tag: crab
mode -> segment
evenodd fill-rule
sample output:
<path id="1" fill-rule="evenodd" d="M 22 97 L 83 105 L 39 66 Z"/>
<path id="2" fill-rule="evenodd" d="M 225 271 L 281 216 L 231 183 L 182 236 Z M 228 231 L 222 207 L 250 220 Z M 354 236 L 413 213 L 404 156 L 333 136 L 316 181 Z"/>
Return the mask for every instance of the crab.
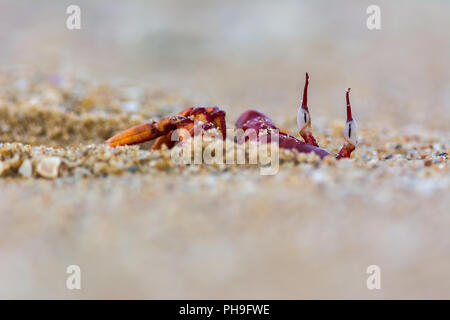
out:
<path id="1" fill-rule="evenodd" d="M 249 130 L 254 130 L 258 139 L 270 132 L 273 140 L 273 134 L 277 135 L 277 140 L 280 148 L 295 150 L 301 153 L 315 153 L 321 158 L 333 156 L 338 159 L 350 157 L 357 144 L 357 125 L 352 116 L 351 107 L 349 98 L 350 88 L 346 89 L 347 119 L 344 130 L 344 142 L 339 152 L 335 155 L 324 149 L 320 148 L 312 133 L 311 124 L 311 118 L 307 103 L 307 94 L 309 82 L 309 76 L 307 72 L 302 101 L 297 114 L 297 123 L 300 135 L 303 141 L 280 130 L 268 116 L 256 110 L 248 110 L 242 113 L 235 123 L 236 129 L 241 129 L 245 132 Z M 178 141 L 173 141 L 172 136 L 173 132 L 178 129 L 187 129 L 190 135 L 194 135 L 194 129 L 199 127 L 205 131 L 213 128 L 218 129 L 224 140 L 226 136 L 226 130 L 225 111 L 215 107 L 190 107 L 173 116 L 163 118 L 160 120 L 138 125 L 121 132 L 107 140 L 106 144 L 112 147 L 137 144 L 156 139 L 150 150 L 158 150 L 165 146 L 170 149 L 177 143 L 182 143 L 182 135 Z"/>

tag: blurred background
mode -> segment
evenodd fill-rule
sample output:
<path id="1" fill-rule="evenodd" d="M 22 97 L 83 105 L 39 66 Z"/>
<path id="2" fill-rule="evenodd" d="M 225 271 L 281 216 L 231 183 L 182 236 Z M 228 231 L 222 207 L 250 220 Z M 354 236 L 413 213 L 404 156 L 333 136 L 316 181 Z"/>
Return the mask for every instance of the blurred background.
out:
<path id="1" fill-rule="evenodd" d="M 267 112 L 276 120 L 295 118 L 306 71 L 311 74 L 310 105 L 316 124 L 323 119 L 344 118 L 344 90 L 352 86 L 352 100 L 360 126 L 367 122 L 380 122 L 387 125 L 421 125 L 432 128 L 448 129 L 450 104 L 450 40 L 448 33 L 450 26 L 450 3 L 444 0 L 422 1 L 350 1 L 199 1 L 130 1 L 120 3 L 109 1 L 14 1 L 2 0 L 0 4 L 1 17 L 0 22 L 0 70 L 30 66 L 60 71 L 88 72 L 93 79 L 117 81 L 133 81 L 144 86 L 184 89 L 197 93 L 197 103 L 204 103 L 205 99 L 226 109 L 233 121 L 244 108 L 259 108 Z M 67 17 L 66 9 L 71 3 L 81 6 L 81 30 L 68 30 L 65 25 Z M 366 8 L 375 3 L 381 8 L 381 30 L 368 30 Z"/>

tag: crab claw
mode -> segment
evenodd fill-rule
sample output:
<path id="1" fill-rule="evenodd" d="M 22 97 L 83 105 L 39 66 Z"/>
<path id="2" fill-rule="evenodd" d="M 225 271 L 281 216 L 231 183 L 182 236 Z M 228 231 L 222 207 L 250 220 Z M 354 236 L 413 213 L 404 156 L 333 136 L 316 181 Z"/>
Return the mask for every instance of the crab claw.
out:
<path id="1" fill-rule="evenodd" d="M 199 124 L 204 131 L 214 127 L 220 130 L 224 140 L 226 136 L 226 131 L 225 112 L 216 107 L 210 107 L 206 108 L 200 107 L 196 108 L 192 107 L 181 111 L 178 115 L 164 118 L 157 122 L 152 122 L 135 126 L 119 133 L 106 141 L 106 144 L 112 147 L 124 145 L 133 145 L 152 140 L 160 137 L 153 146 L 152 150 L 161 148 L 163 144 L 169 147 L 174 145 L 171 134 L 173 130 L 180 129 L 184 129 L 192 131 L 195 124 Z"/>
<path id="2" fill-rule="evenodd" d="M 171 131 L 182 125 L 185 125 L 185 122 L 193 122 L 193 121 L 183 116 L 174 116 L 170 117 L 164 118 L 157 122 L 152 122 L 135 126 L 124 131 L 123 131 L 107 140 L 105 143 L 112 147 L 124 145 L 132 145 L 152 140 L 159 137 L 167 134 Z"/>
<path id="3" fill-rule="evenodd" d="M 112 137 L 105 142 L 111 147 L 119 146 L 124 145 L 132 145 L 151 140 L 158 137 L 163 134 L 158 130 L 156 128 L 153 123 L 147 123 L 145 124 L 137 125 L 122 132 Z"/>

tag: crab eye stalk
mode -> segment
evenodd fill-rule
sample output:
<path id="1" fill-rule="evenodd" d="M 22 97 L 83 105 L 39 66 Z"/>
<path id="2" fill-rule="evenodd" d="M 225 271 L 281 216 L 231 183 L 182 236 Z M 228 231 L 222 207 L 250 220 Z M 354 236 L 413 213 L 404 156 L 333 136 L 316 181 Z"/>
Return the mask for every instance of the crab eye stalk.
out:
<path id="1" fill-rule="evenodd" d="M 305 129 L 305 128 L 310 126 L 310 116 L 309 112 L 301 107 L 300 107 L 298 111 L 297 118 L 297 123 L 300 134 L 300 136 Z"/>
<path id="2" fill-rule="evenodd" d="M 304 88 L 302 104 L 299 108 L 297 116 L 297 122 L 299 133 L 307 144 L 319 147 L 315 139 L 312 134 L 311 125 L 311 119 L 307 104 L 307 94 L 309 82 L 309 76 L 306 72 L 306 78 Z"/>
<path id="3" fill-rule="evenodd" d="M 345 126 L 344 136 L 346 141 L 355 147 L 356 147 L 357 143 L 358 143 L 357 132 L 357 125 L 355 121 L 354 120 L 350 120 L 352 121 L 347 122 Z"/>
<path id="4" fill-rule="evenodd" d="M 304 87 L 303 98 L 302 103 L 298 111 L 297 118 L 297 123 L 300 135 L 304 136 L 303 135 L 302 133 L 308 128 L 306 127 L 310 127 L 310 114 L 307 105 L 307 93 L 309 82 L 309 76 L 307 72 L 306 74 L 306 78 Z"/>
<path id="5" fill-rule="evenodd" d="M 357 144 L 357 125 L 355 121 L 352 116 L 351 107 L 349 97 L 350 88 L 348 88 L 346 92 L 347 112 L 347 119 L 344 130 L 344 140 L 345 140 L 344 144 L 339 152 L 337 156 L 338 159 L 343 158 L 349 158 L 351 154 L 355 148 Z"/>
<path id="6" fill-rule="evenodd" d="M 309 75 L 310 74 L 306 73 L 306 78 L 304 88 L 303 94 L 303 98 L 301 107 L 308 111 L 307 102 L 307 93 L 309 82 Z"/>
<path id="7" fill-rule="evenodd" d="M 344 131 L 344 136 L 347 142 L 351 144 L 355 147 L 356 147 L 357 143 L 357 124 L 355 120 L 353 120 L 352 115 L 350 102 L 349 98 L 350 88 L 348 88 L 346 92 L 347 112 L 347 120 Z"/>

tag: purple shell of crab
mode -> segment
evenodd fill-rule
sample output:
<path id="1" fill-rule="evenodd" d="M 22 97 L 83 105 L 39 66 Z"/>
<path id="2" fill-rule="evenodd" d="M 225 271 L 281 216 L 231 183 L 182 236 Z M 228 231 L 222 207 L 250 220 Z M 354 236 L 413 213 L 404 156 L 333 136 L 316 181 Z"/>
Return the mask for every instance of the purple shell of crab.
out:
<path id="1" fill-rule="evenodd" d="M 236 122 L 236 127 L 244 130 L 251 129 L 255 130 L 259 139 L 259 132 L 262 130 L 274 129 L 279 130 L 268 116 L 258 111 L 254 110 L 248 110 L 243 112 Z M 306 143 L 294 137 L 282 132 L 278 132 L 279 143 L 279 147 L 286 149 L 295 149 L 302 153 L 306 153 L 315 152 L 321 159 L 332 154 L 326 150 Z M 274 134 L 267 136 L 267 142 L 271 142 L 271 136 L 274 137 Z"/>

